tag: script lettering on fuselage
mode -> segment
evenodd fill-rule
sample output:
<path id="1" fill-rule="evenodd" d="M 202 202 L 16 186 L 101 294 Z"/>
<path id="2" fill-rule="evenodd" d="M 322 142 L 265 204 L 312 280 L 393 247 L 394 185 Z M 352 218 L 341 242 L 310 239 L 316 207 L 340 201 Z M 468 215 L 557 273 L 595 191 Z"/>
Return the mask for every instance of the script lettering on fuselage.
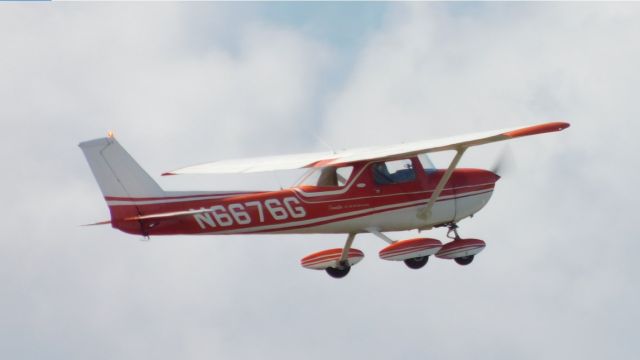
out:
<path id="1" fill-rule="evenodd" d="M 286 197 L 281 200 L 276 198 L 267 199 L 263 201 L 251 201 L 240 203 L 221 204 L 212 206 L 208 209 L 203 208 L 200 210 L 209 210 L 205 212 L 192 215 L 202 230 L 203 229 L 221 227 L 227 227 L 235 225 L 252 225 L 264 223 L 270 219 L 277 221 L 302 218 L 306 216 L 306 210 L 301 205 L 299 200 L 294 197 Z"/>

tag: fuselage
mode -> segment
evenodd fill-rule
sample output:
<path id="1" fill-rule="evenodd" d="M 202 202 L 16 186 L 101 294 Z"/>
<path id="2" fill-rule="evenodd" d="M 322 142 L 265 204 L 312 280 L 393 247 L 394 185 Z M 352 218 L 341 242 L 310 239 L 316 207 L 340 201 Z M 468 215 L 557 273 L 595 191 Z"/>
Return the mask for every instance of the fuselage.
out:
<path id="1" fill-rule="evenodd" d="M 489 200 L 499 177 L 490 171 L 478 169 L 455 169 L 428 215 L 421 213 L 443 175 L 445 170 L 424 170 L 417 157 L 404 159 L 409 165 L 392 173 L 385 168 L 385 174 L 380 174 L 380 162 L 363 162 L 349 164 L 348 178 L 336 179 L 336 173 L 318 175 L 321 179 L 312 185 L 299 185 L 285 190 L 258 192 L 234 192 L 214 193 L 198 192 L 170 193 L 163 197 L 149 198 L 106 197 L 112 216 L 112 226 L 125 232 L 147 236 L 184 234 L 197 235 L 254 233 L 358 233 L 374 229 L 378 231 L 395 231 L 428 228 L 442 224 L 453 223 L 472 215 L 484 207 Z M 156 219 L 129 221 L 124 219 L 136 215 L 184 212 L 195 210 L 193 214 Z"/>

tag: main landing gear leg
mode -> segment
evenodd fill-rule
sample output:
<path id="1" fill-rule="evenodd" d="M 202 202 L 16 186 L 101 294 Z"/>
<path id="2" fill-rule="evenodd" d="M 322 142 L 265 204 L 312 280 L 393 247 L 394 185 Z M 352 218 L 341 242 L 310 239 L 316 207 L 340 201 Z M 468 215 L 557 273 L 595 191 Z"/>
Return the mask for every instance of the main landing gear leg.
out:
<path id="1" fill-rule="evenodd" d="M 335 267 L 329 267 L 324 270 L 332 277 L 337 278 L 342 278 L 346 276 L 349 272 L 351 267 L 347 261 L 348 255 L 356 235 L 355 233 L 350 233 L 347 239 L 343 248 L 341 256 L 337 263 Z"/>

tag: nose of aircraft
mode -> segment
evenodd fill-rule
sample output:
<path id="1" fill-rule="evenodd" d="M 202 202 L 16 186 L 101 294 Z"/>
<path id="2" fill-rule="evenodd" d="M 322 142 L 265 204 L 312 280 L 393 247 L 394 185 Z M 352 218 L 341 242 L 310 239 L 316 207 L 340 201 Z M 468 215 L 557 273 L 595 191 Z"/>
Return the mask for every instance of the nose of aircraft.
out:
<path id="1" fill-rule="evenodd" d="M 501 177 L 496 173 L 492 171 L 488 170 L 480 169 L 475 169 L 473 177 L 474 176 L 478 178 L 479 183 L 494 183 L 498 181 Z"/>
<path id="2" fill-rule="evenodd" d="M 466 185 L 474 185 L 489 184 L 496 183 L 500 178 L 500 176 L 493 172 L 488 170 L 482 169 L 470 169 L 465 168 L 461 169 L 456 169 L 456 183 L 463 186 Z"/>

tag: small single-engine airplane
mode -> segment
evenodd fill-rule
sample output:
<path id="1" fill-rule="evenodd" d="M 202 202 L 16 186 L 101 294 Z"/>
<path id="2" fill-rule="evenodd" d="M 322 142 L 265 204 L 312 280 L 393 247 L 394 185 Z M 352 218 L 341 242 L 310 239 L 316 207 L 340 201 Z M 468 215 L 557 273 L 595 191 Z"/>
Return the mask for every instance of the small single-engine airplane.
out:
<path id="1" fill-rule="evenodd" d="M 306 168 L 308 172 L 294 187 L 275 191 L 255 192 L 165 192 L 136 162 L 112 136 L 79 143 L 109 207 L 111 219 L 94 224 L 108 224 L 124 232 L 148 237 L 154 235 L 280 234 L 337 233 L 348 234 L 344 247 L 316 252 L 303 258 L 300 263 L 304 268 L 324 270 L 334 278 L 344 277 L 364 256 L 363 252 L 351 247 L 357 233 L 372 233 L 389 244 L 378 253 L 383 260 L 402 261 L 411 269 L 423 268 L 431 255 L 445 259 L 452 259 L 461 265 L 468 265 L 486 245 L 481 239 L 461 239 L 457 231 L 460 220 L 470 217 L 483 208 L 490 199 L 499 176 L 487 170 L 456 167 L 466 150 L 474 146 L 531 135 L 559 131 L 569 127 L 569 123 L 554 122 L 543 124 L 397 145 L 357 149 L 338 152 L 314 153 L 220 161 L 188 167 L 168 172 L 162 175 L 217 173 L 244 173 Z M 428 230 L 434 227 L 448 227 L 451 241 L 445 244 L 433 238 L 417 238 L 395 241 L 383 233 L 391 231 Z M 446 169 L 435 169 L 427 154 L 442 151 L 454 151 L 455 155 Z"/>

